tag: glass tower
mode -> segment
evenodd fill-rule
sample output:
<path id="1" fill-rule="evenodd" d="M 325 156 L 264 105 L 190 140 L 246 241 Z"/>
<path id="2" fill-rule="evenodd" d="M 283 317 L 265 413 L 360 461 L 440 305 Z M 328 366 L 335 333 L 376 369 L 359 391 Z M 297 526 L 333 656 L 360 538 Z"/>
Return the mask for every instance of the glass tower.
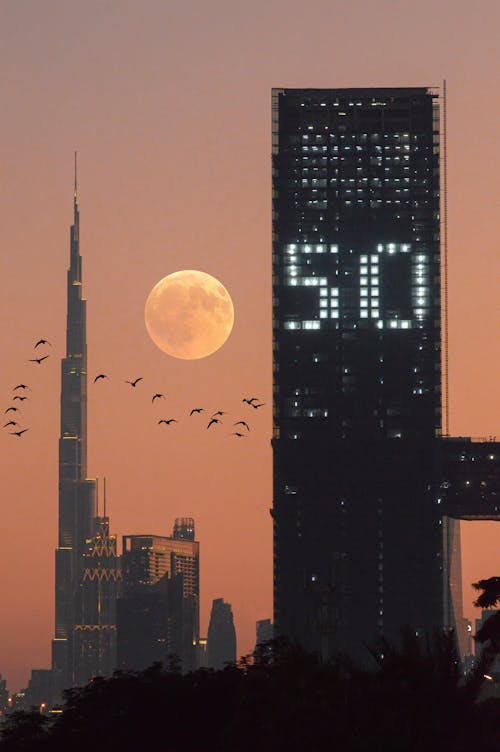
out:
<path id="1" fill-rule="evenodd" d="M 422 632 L 443 624 L 443 534 L 437 489 L 440 472 L 441 399 L 440 206 L 439 101 L 437 91 L 420 88 L 276 89 L 272 90 L 273 164 L 273 413 L 274 635 L 286 635 L 328 659 L 339 649 L 361 657 L 381 637 L 395 638 L 405 623 Z"/>

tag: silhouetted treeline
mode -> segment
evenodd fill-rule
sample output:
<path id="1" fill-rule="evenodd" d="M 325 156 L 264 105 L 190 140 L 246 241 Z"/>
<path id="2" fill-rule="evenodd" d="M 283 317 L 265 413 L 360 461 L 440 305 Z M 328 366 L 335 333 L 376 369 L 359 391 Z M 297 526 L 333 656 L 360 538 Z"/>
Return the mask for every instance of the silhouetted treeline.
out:
<path id="1" fill-rule="evenodd" d="M 42 750 L 73 752 L 85 748 L 108 752 L 147 749 L 151 744 L 165 752 L 267 752 L 311 752 L 333 750 L 341 752 L 469 752 L 473 749 L 489 752 L 500 751 L 500 699 L 479 700 L 489 657 L 485 657 L 469 677 L 462 677 L 453 633 L 440 633 L 427 642 L 406 629 L 397 648 L 387 643 L 370 652 L 374 666 L 363 669 L 342 658 L 332 663 L 323 663 L 297 646 L 278 640 L 260 646 L 252 656 L 218 671 L 203 669 L 184 676 L 173 666 L 165 668 L 159 663 L 140 673 L 116 673 L 112 679 L 96 679 L 85 687 L 67 691 L 63 712 L 52 721 L 36 712 L 12 714 L 4 726 L 0 752 Z"/>

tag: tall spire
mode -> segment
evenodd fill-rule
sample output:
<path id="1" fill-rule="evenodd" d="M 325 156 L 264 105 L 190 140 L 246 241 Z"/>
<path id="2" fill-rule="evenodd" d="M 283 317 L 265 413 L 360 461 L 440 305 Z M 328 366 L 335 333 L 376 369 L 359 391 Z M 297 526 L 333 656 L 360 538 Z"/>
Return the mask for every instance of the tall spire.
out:
<path id="1" fill-rule="evenodd" d="M 74 154 L 74 202 L 75 208 L 77 205 L 77 151 L 75 151 Z"/>

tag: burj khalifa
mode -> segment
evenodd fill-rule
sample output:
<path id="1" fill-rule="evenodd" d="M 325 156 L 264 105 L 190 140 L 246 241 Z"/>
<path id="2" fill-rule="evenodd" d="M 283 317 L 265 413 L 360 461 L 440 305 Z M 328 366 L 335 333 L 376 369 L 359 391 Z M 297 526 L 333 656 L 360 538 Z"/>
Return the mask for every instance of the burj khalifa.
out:
<path id="1" fill-rule="evenodd" d="M 66 354 L 61 363 L 61 396 L 59 454 L 59 492 L 58 543 L 55 555 L 55 634 L 52 644 L 52 673 L 56 693 L 73 686 L 80 686 L 96 675 L 110 675 L 114 669 L 116 646 L 116 626 L 115 611 L 121 576 L 115 536 L 109 535 L 109 517 L 98 515 L 97 480 L 87 477 L 87 372 L 86 301 L 82 296 L 82 258 L 80 254 L 80 221 L 78 204 L 76 158 L 75 153 L 75 172 L 73 222 L 70 231 L 70 261 L 67 278 Z"/>

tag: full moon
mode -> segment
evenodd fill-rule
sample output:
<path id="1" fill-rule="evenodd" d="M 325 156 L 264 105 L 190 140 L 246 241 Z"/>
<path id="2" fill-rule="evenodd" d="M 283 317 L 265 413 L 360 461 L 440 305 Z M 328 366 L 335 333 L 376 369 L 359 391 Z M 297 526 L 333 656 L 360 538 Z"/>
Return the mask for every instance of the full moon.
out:
<path id="1" fill-rule="evenodd" d="M 193 270 L 184 270 L 172 273 L 160 280 L 152 289 L 145 304 L 145 320 L 146 328 L 153 342 L 164 352 L 176 358 L 185 359 L 198 359 L 203 358 L 215 352 L 225 343 L 231 332 L 234 321 L 234 307 L 228 291 L 216 278 L 204 272 Z"/>

